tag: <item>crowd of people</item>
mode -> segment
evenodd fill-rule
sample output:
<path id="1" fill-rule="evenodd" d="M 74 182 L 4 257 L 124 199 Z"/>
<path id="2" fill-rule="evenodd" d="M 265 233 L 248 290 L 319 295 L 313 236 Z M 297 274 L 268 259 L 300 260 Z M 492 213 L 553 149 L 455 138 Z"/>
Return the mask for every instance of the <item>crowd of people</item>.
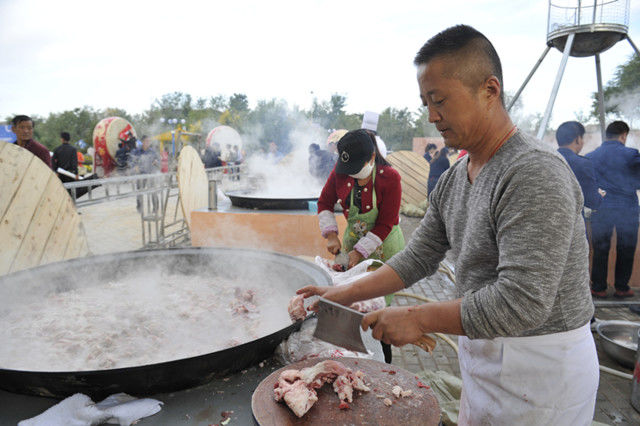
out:
<path id="1" fill-rule="evenodd" d="M 583 195 L 584 205 L 590 212 L 591 237 L 593 248 L 593 257 L 591 269 L 591 292 L 593 297 L 602 299 L 608 297 L 607 282 L 609 255 L 612 234 L 615 229 L 616 237 L 616 254 L 613 298 L 628 298 L 634 296 L 634 292 L 629 287 L 637 241 L 639 221 L 639 212 L 637 191 L 640 187 L 640 155 L 637 149 L 630 148 L 625 146 L 630 130 L 628 124 L 622 121 L 615 121 L 606 126 L 605 139 L 599 147 L 584 156 L 579 155 L 584 145 L 585 128 L 580 122 L 570 121 L 561 124 L 556 131 L 556 139 L 559 147 L 558 151 L 565 159 L 577 178 Z"/>

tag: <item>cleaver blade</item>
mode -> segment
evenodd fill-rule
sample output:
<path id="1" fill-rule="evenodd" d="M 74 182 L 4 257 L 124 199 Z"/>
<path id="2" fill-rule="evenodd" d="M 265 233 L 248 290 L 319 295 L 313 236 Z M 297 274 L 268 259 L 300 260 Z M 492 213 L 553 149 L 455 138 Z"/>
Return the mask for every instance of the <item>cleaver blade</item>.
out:
<path id="1" fill-rule="evenodd" d="M 364 353 L 368 352 L 362 340 L 361 331 L 361 324 L 364 314 L 326 299 L 320 297 L 318 305 L 318 310 L 316 314 L 318 319 L 315 331 L 314 336 L 324 341 L 344 348 L 351 351 L 355 351 Z"/>

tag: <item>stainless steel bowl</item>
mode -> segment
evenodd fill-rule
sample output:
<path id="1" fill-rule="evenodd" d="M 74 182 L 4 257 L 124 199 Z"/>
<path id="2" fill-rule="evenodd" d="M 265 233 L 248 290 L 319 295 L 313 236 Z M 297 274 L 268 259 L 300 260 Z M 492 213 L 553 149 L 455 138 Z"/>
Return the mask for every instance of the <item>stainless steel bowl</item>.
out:
<path id="1" fill-rule="evenodd" d="M 640 329 L 640 323 L 625 321 L 602 321 L 596 325 L 596 330 L 601 338 L 602 347 L 609 356 L 622 365 L 630 369 L 634 368 L 638 343 L 638 332 Z"/>

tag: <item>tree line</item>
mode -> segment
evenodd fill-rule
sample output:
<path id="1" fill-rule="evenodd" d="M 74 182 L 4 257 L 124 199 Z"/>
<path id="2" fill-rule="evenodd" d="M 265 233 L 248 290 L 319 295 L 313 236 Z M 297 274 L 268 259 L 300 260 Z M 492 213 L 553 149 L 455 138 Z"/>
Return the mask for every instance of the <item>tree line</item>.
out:
<path id="1" fill-rule="evenodd" d="M 121 108 L 96 109 L 86 106 L 67 111 L 51 113 L 46 117 L 32 115 L 35 124 L 34 137 L 50 149 L 54 149 L 59 143 L 59 132 L 66 131 L 72 135 L 73 142 L 82 139 L 91 147 L 93 129 L 98 122 L 106 117 L 117 116 L 127 119 L 134 125 L 139 136 L 143 134 L 152 135 L 171 130 L 174 126 L 160 120 L 174 118 L 185 122 L 184 126 L 188 131 L 205 134 L 217 125 L 229 125 L 243 134 L 252 133 L 253 149 L 265 149 L 273 140 L 284 153 L 290 149 L 293 129 L 304 119 L 326 130 L 342 128 L 352 130 L 360 127 L 363 113 L 346 113 L 347 97 L 336 93 L 326 100 L 314 99 L 310 108 L 305 110 L 295 106 L 291 107 L 283 99 L 259 100 L 253 110 L 249 105 L 247 94 L 238 93 L 228 96 L 193 97 L 188 93 L 174 92 L 163 95 L 155 100 L 150 107 L 141 113 L 133 114 Z M 390 150 L 411 149 L 413 137 L 439 136 L 435 126 L 428 121 L 428 111 L 423 107 L 413 110 L 388 107 L 380 113 L 378 128 L 379 134 Z M 626 119 L 631 122 L 640 116 L 640 59 L 634 55 L 625 63 L 619 66 L 613 79 L 605 87 L 604 92 L 607 116 Z M 522 130 L 535 134 L 541 119 L 541 114 L 522 115 L 522 104 L 519 98 L 510 115 Z M 588 116 L 576 112 L 576 119 L 584 122 L 597 121 L 597 93 L 593 93 L 593 106 Z M 12 117 L 7 117 L 5 122 L 10 123 Z"/>
<path id="2" fill-rule="evenodd" d="M 229 125 L 243 134 L 252 133 L 258 148 L 266 149 L 270 142 L 275 142 L 282 151 L 288 151 L 292 143 L 292 132 L 301 121 L 307 121 L 323 128 L 328 132 L 332 129 L 355 129 L 361 126 L 363 113 L 346 113 L 347 97 L 336 93 L 327 100 L 314 99 L 310 108 L 306 110 L 290 106 L 283 99 L 259 100 L 254 108 L 250 108 L 248 96 L 239 92 L 228 97 L 217 96 L 193 98 L 189 93 L 174 92 L 163 95 L 155 100 L 150 107 L 141 113 L 133 114 L 121 108 L 96 109 L 86 106 L 62 112 L 51 113 L 46 117 L 32 115 L 34 122 L 34 138 L 52 150 L 59 144 L 59 134 L 63 131 L 69 132 L 74 142 L 81 139 L 91 146 L 93 129 L 98 122 L 104 118 L 114 116 L 125 118 L 132 123 L 139 137 L 143 134 L 152 135 L 173 129 L 173 125 L 167 123 L 166 119 L 177 119 L 190 132 L 200 133 L 204 136 L 216 125 Z M 439 136 L 434 125 L 429 123 L 424 107 L 414 111 L 389 107 L 380 112 L 378 132 L 389 148 L 394 150 L 411 149 L 413 136 Z M 10 123 L 12 117 L 6 117 L 6 122 Z"/>

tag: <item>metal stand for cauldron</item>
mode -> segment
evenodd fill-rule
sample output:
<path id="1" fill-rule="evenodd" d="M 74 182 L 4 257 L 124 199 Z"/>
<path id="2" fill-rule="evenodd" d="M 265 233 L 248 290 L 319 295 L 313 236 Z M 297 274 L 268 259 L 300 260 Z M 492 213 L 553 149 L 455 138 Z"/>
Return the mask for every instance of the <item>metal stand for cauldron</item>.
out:
<path id="1" fill-rule="evenodd" d="M 69 190 L 73 201 L 77 208 L 113 201 L 125 198 L 136 198 L 141 221 L 142 237 L 142 248 L 164 248 L 184 246 L 189 243 L 190 233 L 183 218 L 178 217 L 179 207 L 176 172 L 144 175 L 118 176 L 65 183 L 64 187 Z M 226 183 L 232 190 L 242 185 L 242 181 L 246 174 L 244 165 L 236 165 L 233 169 L 225 166 L 207 169 L 205 171 L 209 180 L 219 184 Z M 94 189 L 101 186 L 104 190 L 104 195 L 98 195 Z M 82 193 L 82 197 L 77 196 Z"/>
<path id="2" fill-rule="evenodd" d="M 558 91 L 569 56 L 580 57 L 595 56 L 598 91 L 598 100 L 599 118 L 603 141 L 605 138 L 605 117 L 604 100 L 600 62 L 600 53 L 604 52 L 623 39 L 627 39 L 639 57 L 640 52 L 628 34 L 628 28 L 630 9 L 629 0 L 600 0 L 586 1 L 580 0 L 566 1 L 562 3 L 573 3 L 573 5 L 560 5 L 558 0 L 549 0 L 547 35 L 547 46 L 527 77 L 512 99 L 507 108 L 511 109 L 549 51 L 553 47 L 557 48 L 563 55 L 545 112 L 537 134 L 538 139 L 542 139 L 547 128 Z"/>

